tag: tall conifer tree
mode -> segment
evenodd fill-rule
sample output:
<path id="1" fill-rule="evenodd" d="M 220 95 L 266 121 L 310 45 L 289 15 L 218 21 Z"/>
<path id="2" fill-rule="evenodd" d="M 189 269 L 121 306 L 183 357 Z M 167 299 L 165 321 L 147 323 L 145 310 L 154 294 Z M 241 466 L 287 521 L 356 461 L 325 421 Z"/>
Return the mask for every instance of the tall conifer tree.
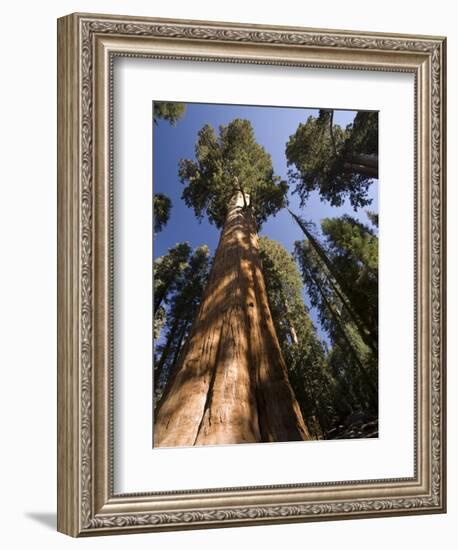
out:
<path id="1" fill-rule="evenodd" d="M 271 314 L 261 264 L 257 232 L 264 221 L 284 207 L 287 184 L 274 174 L 270 155 L 256 142 L 251 124 L 247 120 L 235 119 L 229 125 L 220 127 L 218 136 L 210 125 L 205 125 L 199 132 L 194 160 L 181 160 L 179 172 L 184 188 L 183 197 L 187 205 L 193 208 L 198 218 L 205 216 L 221 230 L 220 240 L 202 301 L 187 342 L 157 408 L 154 430 L 155 446 L 169 446 L 268 441 L 287 441 L 308 439 L 309 435 L 291 385 Z"/>

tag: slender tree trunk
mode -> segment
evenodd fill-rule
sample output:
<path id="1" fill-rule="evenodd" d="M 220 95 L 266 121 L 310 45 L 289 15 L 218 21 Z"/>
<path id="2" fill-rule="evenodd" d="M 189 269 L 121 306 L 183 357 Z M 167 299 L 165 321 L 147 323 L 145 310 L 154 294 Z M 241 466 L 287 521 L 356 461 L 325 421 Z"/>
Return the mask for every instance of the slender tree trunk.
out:
<path id="1" fill-rule="evenodd" d="M 157 312 L 165 297 L 169 288 L 170 288 L 170 284 L 167 285 L 162 288 L 162 291 L 154 293 L 154 299 L 153 310 L 155 314 Z"/>
<path id="2" fill-rule="evenodd" d="M 243 205 L 247 198 L 240 193 L 233 200 L 225 223 L 201 305 L 182 353 L 157 408 L 154 429 L 154 446 L 182 446 L 270 441 L 309 440 L 309 435 L 290 384 L 269 308 L 261 266 L 257 236 L 250 210 Z"/>
<path id="3" fill-rule="evenodd" d="M 331 304 L 318 278 L 313 274 L 312 270 L 308 269 L 309 276 L 312 278 L 326 307 L 334 321 L 335 325 L 334 325 L 344 340 L 369 390 L 371 394 L 371 403 L 376 406 L 378 397 L 377 390 L 366 369 L 362 363 L 346 331 L 345 326 L 336 310 Z"/>
<path id="4" fill-rule="evenodd" d="M 316 253 L 318 257 L 326 267 L 330 275 L 327 278 L 336 293 L 353 321 L 362 339 L 375 355 L 378 353 L 378 337 L 370 327 L 367 318 L 363 319 L 359 312 L 355 310 L 352 304 L 351 293 L 350 289 L 343 278 L 335 268 L 333 264 L 326 254 L 321 245 L 313 236 L 299 217 L 290 210 L 289 211 L 291 215 L 308 239 Z M 333 277 L 336 282 L 333 281 Z"/>
<path id="5" fill-rule="evenodd" d="M 291 340 L 294 345 L 296 345 L 298 344 L 298 340 L 297 333 L 293 324 L 289 321 L 290 334 Z"/>
<path id="6" fill-rule="evenodd" d="M 297 332 L 295 328 L 294 324 L 291 318 L 291 312 L 287 300 L 284 300 L 284 304 L 287 317 L 287 321 L 288 323 L 290 336 L 291 340 L 294 345 L 297 345 L 299 341 L 298 340 Z"/>
<path id="7" fill-rule="evenodd" d="M 177 341 L 177 343 L 172 362 L 171 364 L 173 369 L 173 365 L 175 365 L 180 352 L 181 351 L 184 338 L 185 334 L 189 327 L 189 321 L 186 321 L 182 326 Z"/>
<path id="8" fill-rule="evenodd" d="M 163 370 L 164 365 L 170 354 L 172 347 L 172 345 L 177 333 L 179 323 L 178 319 L 176 319 L 167 336 L 166 342 L 160 357 L 155 366 L 154 371 L 154 385 L 156 389 L 159 385 L 159 381 Z"/>

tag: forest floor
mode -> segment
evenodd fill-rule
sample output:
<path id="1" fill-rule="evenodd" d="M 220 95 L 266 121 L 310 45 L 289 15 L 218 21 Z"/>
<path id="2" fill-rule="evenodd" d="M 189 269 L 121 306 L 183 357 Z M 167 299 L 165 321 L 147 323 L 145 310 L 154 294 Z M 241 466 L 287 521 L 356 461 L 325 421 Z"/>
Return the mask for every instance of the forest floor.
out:
<path id="1" fill-rule="evenodd" d="M 325 439 L 345 439 L 368 438 L 378 438 L 378 418 L 370 418 L 366 415 L 361 413 L 353 414 L 346 418 L 344 422 L 326 433 Z"/>

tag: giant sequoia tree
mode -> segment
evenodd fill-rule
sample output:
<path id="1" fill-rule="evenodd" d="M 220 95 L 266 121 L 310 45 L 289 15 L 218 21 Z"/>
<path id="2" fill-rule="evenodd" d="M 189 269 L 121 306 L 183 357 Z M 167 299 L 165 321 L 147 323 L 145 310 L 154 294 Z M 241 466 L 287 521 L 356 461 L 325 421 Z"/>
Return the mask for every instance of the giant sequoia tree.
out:
<path id="1" fill-rule="evenodd" d="M 220 127 L 218 136 L 209 124 L 200 129 L 196 146 L 195 160 L 181 160 L 180 177 L 185 186 L 183 196 L 187 205 L 193 208 L 198 218 L 205 216 L 221 230 L 220 239 L 202 301 L 186 343 L 156 411 L 154 442 L 156 446 L 198 445 L 205 444 L 303 440 L 310 438 L 289 379 L 271 314 L 262 270 L 257 233 L 263 222 L 285 205 L 287 185 L 274 174 L 270 155 L 256 142 L 251 125 L 247 120 L 236 119 L 227 126 Z"/>
<path id="2" fill-rule="evenodd" d="M 353 122 L 344 129 L 333 123 L 333 110 L 320 110 L 318 117 L 310 116 L 306 122 L 299 125 L 294 135 L 291 136 L 286 146 L 286 153 L 288 164 L 291 168 L 289 174 L 292 182 L 296 183 L 296 189 L 304 206 L 311 191 L 318 190 L 322 199 L 327 200 L 334 206 L 341 206 L 347 197 L 354 209 L 370 204 L 371 200 L 368 196 L 368 189 L 374 178 L 378 178 L 378 112 L 358 112 Z"/>

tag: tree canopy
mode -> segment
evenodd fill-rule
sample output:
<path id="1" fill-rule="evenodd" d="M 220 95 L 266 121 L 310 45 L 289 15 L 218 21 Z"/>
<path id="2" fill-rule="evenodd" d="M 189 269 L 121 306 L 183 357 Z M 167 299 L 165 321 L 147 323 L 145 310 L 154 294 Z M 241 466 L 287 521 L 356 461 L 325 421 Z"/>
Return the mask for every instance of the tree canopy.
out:
<path id="1" fill-rule="evenodd" d="M 153 105 L 153 119 L 156 125 L 159 119 L 165 120 L 169 122 L 174 127 L 178 121 L 184 114 L 186 110 L 186 106 L 184 103 L 174 102 L 165 102 L 155 101 Z"/>
<path id="2" fill-rule="evenodd" d="M 373 335 L 374 340 L 378 341 L 378 237 L 368 226 L 347 215 L 337 218 L 328 218 L 323 220 L 321 225 L 323 233 L 327 241 L 327 254 L 335 267 L 335 271 L 339 273 L 344 282 L 344 289 L 358 317 L 362 322 L 363 326 Z"/>
<path id="3" fill-rule="evenodd" d="M 174 289 L 178 283 L 181 272 L 188 266 L 188 262 L 191 251 L 191 247 L 187 242 L 178 243 L 173 247 L 164 255 L 156 259 L 153 266 L 154 300 L 154 310 L 156 313 L 166 298 L 168 293 Z"/>
<path id="4" fill-rule="evenodd" d="M 153 209 L 154 229 L 154 233 L 160 232 L 165 226 L 169 220 L 172 203 L 169 197 L 161 193 L 155 193 L 153 200 Z"/>
<path id="5" fill-rule="evenodd" d="M 326 350 L 319 338 L 302 295 L 303 285 L 296 263 L 292 255 L 278 242 L 263 236 L 259 239 L 263 271 L 271 312 L 286 364 L 289 378 L 309 430 L 315 437 L 322 437 L 332 424 L 336 416 L 332 399 L 333 378 L 326 362 Z"/>
<path id="6" fill-rule="evenodd" d="M 378 365 L 377 343 L 378 291 L 377 272 L 374 268 L 377 264 L 378 239 L 369 228 L 346 215 L 340 218 L 322 220 L 322 229 L 327 241 L 320 244 L 332 266 L 330 270 L 317 248 L 310 239 L 295 243 L 295 255 L 299 264 L 311 303 L 318 310 L 321 325 L 328 333 L 333 346 L 328 358 L 328 363 L 335 377 L 340 380 L 341 388 L 347 387 L 347 392 L 360 411 L 368 407 L 374 412 L 377 407 L 377 387 Z"/>
<path id="7" fill-rule="evenodd" d="M 334 206 L 341 206 L 347 197 L 354 209 L 370 204 L 371 200 L 368 196 L 368 189 L 374 178 L 378 178 L 378 112 L 358 112 L 353 122 L 344 129 L 333 123 L 334 110 L 320 110 L 318 117 L 310 116 L 305 123 L 301 123 L 286 145 L 287 164 L 292 167 L 289 171 L 290 180 L 294 183 L 301 200 L 301 206 L 305 205 L 311 192 L 318 189 L 322 200 L 327 200 Z"/>
<path id="8" fill-rule="evenodd" d="M 291 212 L 306 238 L 295 243 L 293 255 L 281 243 L 264 236 L 257 240 L 254 234 L 270 216 L 287 206 L 288 183 L 274 173 L 271 156 L 257 140 L 249 120 L 237 118 L 217 129 L 207 123 L 198 131 L 194 158 L 181 158 L 177 170 L 183 188 L 182 199 L 200 222 L 204 217 L 222 231 L 209 278 L 210 265 L 209 248 L 204 245 L 192 250 L 188 243 L 178 243 L 154 263 L 154 388 L 158 426 L 158 445 L 227 442 L 276 441 L 347 436 L 357 413 L 369 438 L 378 432 L 378 213 L 367 210 L 367 225 L 347 214 L 321 220 L 321 233 L 316 232 L 314 224 Z M 348 200 L 355 211 L 370 204 L 369 187 L 378 175 L 378 113 L 360 112 L 345 129 L 335 123 L 333 110 L 321 110 L 318 117 L 309 117 L 288 140 L 286 147 L 289 178 L 304 208 L 312 191 L 333 206 L 341 206 Z M 163 193 L 154 196 L 154 232 L 159 233 L 168 222 L 172 202 Z M 157 103 L 154 114 L 174 125 L 183 112 L 175 104 Z M 318 312 L 318 332 L 310 315 Z M 363 432 L 354 429 L 352 438 Z"/>
<path id="9" fill-rule="evenodd" d="M 177 360 L 182 347 L 188 335 L 193 320 L 199 307 L 208 276 L 210 264 L 210 253 L 207 245 L 201 245 L 191 252 L 188 261 L 178 273 L 173 289 L 169 291 L 167 298 L 168 305 L 165 326 L 165 339 L 163 343 L 155 348 L 155 375 L 154 384 L 156 391 L 163 387 Z"/>
<path id="10" fill-rule="evenodd" d="M 292 323 L 292 316 L 297 320 L 301 314 L 305 314 L 302 294 L 303 284 L 292 255 L 280 243 L 265 236 L 259 238 L 259 244 L 264 275 L 271 311 L 280 341 L 292 341 L 297 339 L 297 332 L 299 328 Z M 311 328 L 308 315 L 305 324 L 308 332 Z"/>
<path id="11" fill-rule="evenodd" d="M 209 220 L 219 228 L 223 226 L 228 210 L 228 205 L 237 192 L 242 192 L 245 196 L 249 195 L 249 205 L 258 227 L 271 215 L 275 215 L 286 203 L 287 183 L 274 174 L 271 157 L 260 144 L 256 142 L 252 126 L 248 120 L 235 119 L 226 126 L 220 126 L 218 136 L 212 126 L 207 124 L 199 131 L 195 151 L 196 160 L 184 159 L 180 160 L 179 173 L 180 179 L 185 186 L 183 198 L 187 206 L 193 208 L 197 218 L 201 220 L 205 213 Z"/>
<path id="12" fill-rule="evenodd" d="M 160 119 L 168 121 L 174 127 L 178 121 L 184 114 L 186 110 L 186 106 L 184 103 L 172 102 L 165 102 L 155 101 L 153 104 L 153 120 L 155 124 L 158 124 L 158 120 Z M 172 203 L 169 197 L 162 193 L 156 193 L 154 196 L 153 206 L 154 214 L 154 232 L 157 233 L 163 229 L 169 220 Z"/>

